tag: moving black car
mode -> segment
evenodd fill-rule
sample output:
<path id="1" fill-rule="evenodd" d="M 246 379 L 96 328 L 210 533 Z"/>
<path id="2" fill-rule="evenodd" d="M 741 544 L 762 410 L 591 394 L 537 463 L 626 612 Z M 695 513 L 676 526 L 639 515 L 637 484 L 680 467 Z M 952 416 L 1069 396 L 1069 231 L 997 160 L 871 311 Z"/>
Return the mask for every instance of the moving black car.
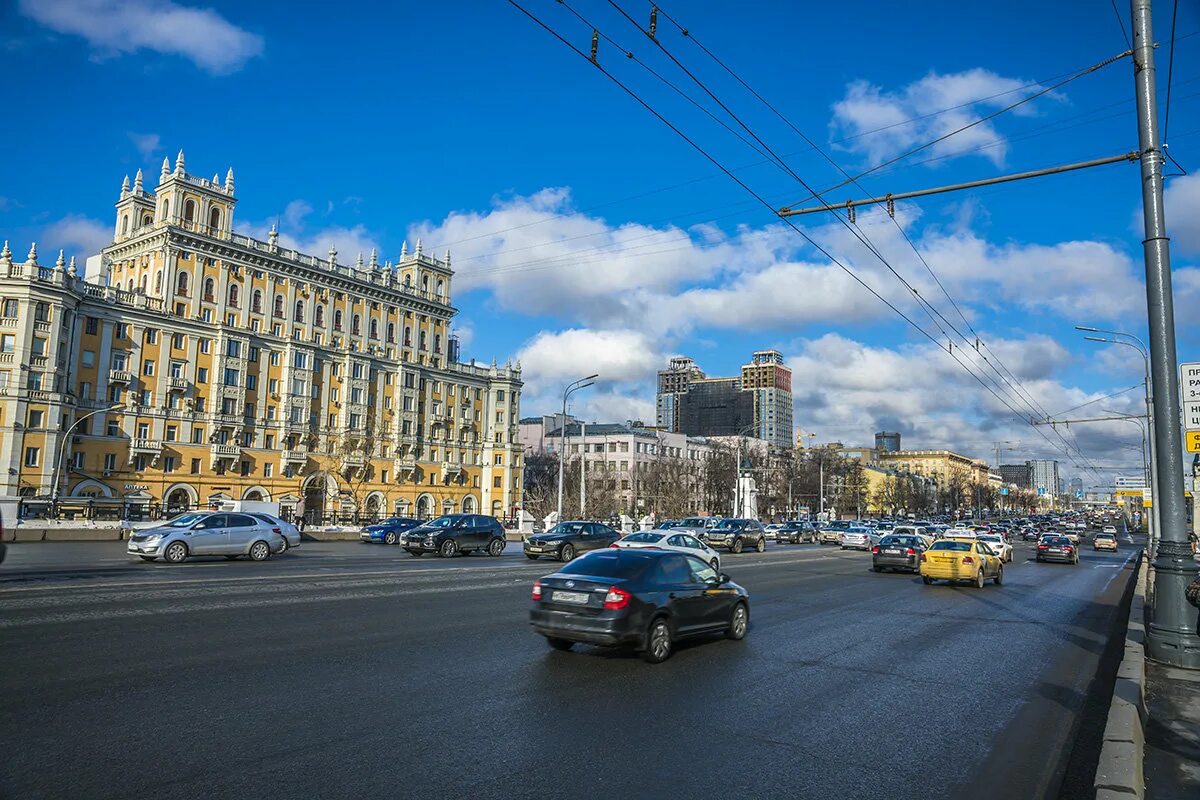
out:
<path id="1" fill-rule="evenodd" d="M 919 564 L 921 555 L 927 548 L 926 540 L 917 535 L 886 535 L 872 549 L 872 568 L 876 573 L 888 569 L 906 569 L 915 573 L 919 572 Z"/>
<path id="2" fill-rule="evenodd" d="M 741 640 L 747 632 L 749 615 L 749 592 L 699 558 L 675 552 L 638 549 L 608 549 L 586 555 L 534 583 L 530 622 L 536 632 L 544 636 L 553 649 L 568 650 L 577 642 L 605 646 L 633 645 L 649 663 L 660 663 L 670 656 L 675 640 L 700 634 L 723 633 L 730 639 Z"/>
<path id="3" fill-rule="evenodd" d="M 731 553 L 739 554 L 746 548 L 755 548 L 759 553 L 765 550 L 765 533 L 761 524 L 756 520 L 730 518 L 721 520 L 714 527 L 706 529 L 702 535 L 705 543 L 714 548 L 727 548 Z"/>
<path id="4" fill-rule="evenodd" d="M 439 517 L 410 530 L 403 535 L 402 545 L 412 556 L 419 556 L 426 552 L 434 552 L 443 557 L 452 557 L 460 553 L 466 555 L 478 550 L 492 556 L 498 556 L 503 552 L 506 542 L 504 529 L 496 519 L 489 516 L 469 514 L 451 514 Z"/>
<path id="5" fill-rule="evenodd" d="M 785 522 L 783 528 L 776 531 L 776 542 L 798 544 L 807 541 L 815 543 L 817 539 L 817 529 L 813 523 L 794 520 Z"/>
<path id="6" fill-rule="evenodd" d="M 1066 536 L 1058 535 L 1044 535 L 1037 544 L 1036 561 L 1040 562 L 1049 561 L 1060 561 L 1077 565 L 1079 560 L 1079 549 Z"/>
<path id="7" fill-rule="evenodd" d="M 590 551 L 609 547 L 622 536 L 619 532 L 607 526 L 597 523 L 582 521 L 566 521 L 554 526 L 549 532 L 529 536 L 524 543 L 524 553 L 530 560 L 535 560 L 541 556 L 552 556 L 561 561 L 570 561 L 578 555 Z"/>

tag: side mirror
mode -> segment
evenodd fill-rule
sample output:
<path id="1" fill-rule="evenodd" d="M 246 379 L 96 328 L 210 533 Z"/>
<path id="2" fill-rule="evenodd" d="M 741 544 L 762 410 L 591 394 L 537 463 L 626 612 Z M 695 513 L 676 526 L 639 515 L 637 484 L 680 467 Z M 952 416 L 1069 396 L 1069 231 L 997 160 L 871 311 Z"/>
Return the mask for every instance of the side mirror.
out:
<path id="1" fill-rule="evenodd" d="M 730 578 L 727 574 L 722 572 L 718 576 L 718 580 L 719 584 L 723 584 L 731 582 Z"/>

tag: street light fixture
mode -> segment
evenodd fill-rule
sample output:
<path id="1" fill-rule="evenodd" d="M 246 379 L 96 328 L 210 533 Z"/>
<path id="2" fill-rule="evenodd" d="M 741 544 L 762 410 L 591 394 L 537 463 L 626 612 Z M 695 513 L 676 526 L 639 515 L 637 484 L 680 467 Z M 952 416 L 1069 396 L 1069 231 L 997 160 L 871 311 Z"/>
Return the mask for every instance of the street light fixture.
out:
<path id="1" fill-rule="evenodd" d="M 95 415 L 124 408 L 124 404 L 117 404 L 110 407 L 97 409 L 78 417 L 65 432 L 59 447 L 58 458 L 56 459 L 52 475 L 51 508 L 55 509 L 59 494 L 59 471 L 65 452 L 66 445 L 71 439 L 73 432 L 81 422 Z"/>
<path id="2" fill-rule="evenodd" d="M 564 468 L 566 449 L 566 434 L 567 428 L 566 415 L 568 398 L 575 392 L 594 385 L 594 380 L 600 376 L 597 374 L 593 374 L 569 383 L 563 392 L 562 411 L 562 426 L 560 430 L 560 445 L 561 451 L 559 455 L 558 486 L 557 515 L 556 523 L 562 523 Z"/>

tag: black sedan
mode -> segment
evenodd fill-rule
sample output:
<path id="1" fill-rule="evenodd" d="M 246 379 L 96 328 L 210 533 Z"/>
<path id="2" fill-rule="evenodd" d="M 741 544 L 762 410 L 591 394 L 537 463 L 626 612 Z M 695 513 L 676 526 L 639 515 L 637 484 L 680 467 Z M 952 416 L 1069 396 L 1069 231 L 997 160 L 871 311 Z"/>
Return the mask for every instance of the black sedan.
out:
<path id="1" fill-rule="evenodd" d="M 879 543 L 872 548 L 872 569 L 876 572 L 881 572 L 887 569 L 904 569 L 915 573 L 919 572 L 920 558 L 928 546 L 926 540 L 919 536 L 911 535 L 889 535 L 882 538 Z"/>
<path id="2" fill-rule="evenodd" d="M 745 637 L 749 618 L 749 592 L 699 558 L 674 552 L 637 549 L 608 549 L 583 556 L 553 574 L 543 577 L 533 585 L 530 624 L 555 650 L 570 650 L 576 642 L 604 646 L 632 645 L 648 663 L 659 663 L 670 657 L 676 639 L 718 632 L 735 641 Z"/>
<path id="3" fill-rule="evenodd" d="M 570 561 L 578 555 L 594 550 L 608 548 L 622 536 L 619 532 L 603 524 L 583 521 L 567 521 L 557 524 L 549 531 L 528 537 L 524 544 L 524 553 L 530 560 L 535 560 L 542 556 L 550 556 L 562 561 Z"/>
<path id="4" fill-rule="evenodd" d="M 805 521 L 789 521 L 784 523 L 783 527 L 776 531 L 776 542 L 783 543 L 800 544 L 807 540 L 812 543 L 817 542 L 817 530 L 815 524 Z"/>
<path id="5" fill-rule="evenodd" d="M 1059 561 L 1077 565 L 1079 560 L 1079 548 L 1063 535 L 1048 534 L 1042 536 L 1037 546 L 1036 561 L 1040 562 L 1051 561 Z"/>
<path id="6" fill-rule="evenodd" d="M 491 556 L 498 556 L 503 552 L 506 542 L 504 529 L 496 519 L 489 516 L 470 514 L 451 514 L 436 518 L 406 532 L 403 536 L 402 547 L 415 557 L 427 552 L 433 552 L 442 557 L 452 557 L 459 554 L 466 555 L 476 551 L 485 552 Z"/>

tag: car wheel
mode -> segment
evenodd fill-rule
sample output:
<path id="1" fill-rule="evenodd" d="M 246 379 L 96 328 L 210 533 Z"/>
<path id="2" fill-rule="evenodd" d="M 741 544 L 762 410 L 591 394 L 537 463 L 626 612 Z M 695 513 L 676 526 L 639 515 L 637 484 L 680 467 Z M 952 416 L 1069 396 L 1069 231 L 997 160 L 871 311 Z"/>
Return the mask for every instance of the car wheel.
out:
<path id="1" fill-rule="evenodd" d="M 504 547 L 504 542 L 498 538 L 492 540 L 489 544 L 487 552 L 491 557 L 497 557 L 502 554 Z"/>
<path id="2" fill-rule="evenodd" d="M 281 536 L 282 542 L 282 546 L 279 552 L 281 554 L 287 551 L 291 547 L 287 540 L 286 536 Z"/>
<path id="3" fill-rule="evenodd" d="M 994 584 L 1000 586 L 1003 582 L 1003 578 L 1004 568 L 1002 564 L 998 568 L 996 575 L 993 580 Z"/>
<path id="4" fill-rule="evenodd" d="M 717 558 L 714 558 L 709 561 L 709 564 L 714 570 L 719 571 L 719 562 Z"/>
<path id="5" fill-rule="evenodd" d="M 746 634 L 748 626 L 748 609 L 744 603 L 740 602 L 736 604 L 732 614 L 730 625 L 727 631 L 727 638 L 737 641 L 743 639 Z"/>
<path id="6" fill-rule="evenodd" d="M 642 654 L 643 658 L 647 663 L 655 664 L 662 663 L 671 655 L 672 639 L 669 625 L 666 617 L 657 617 L 651 622 L 646 635 L 645 649 Z"/>
<path id="7" fill-rule="evenodd" d="M 765 539 L 761 538 L 757 541 L 755 549 L 759 553 L 764 552 L 766 548 Z"/>
<path id="8" fill-rule="evenodd" d="M 163 554 L 165 562 L 177 564 L 183 562 L 188 556 L 188 548 L 182 541 L 176 541 L 167 546 Z"/>
<path id="9" fill-rule="evenodd" d="M 260 540 L 253 543 L 249 550 L 249 557 L 254 561 L 260 562 L 269 559 L 271 555 L 271 549 L 267 542 Z"/>
<path id="10" fill-rule="evenodd" d="M 439 555 L 444 558 L 450 558 L 455 556 L 458 551 L 458 544 L 452 539 L 446 539 L 439 548 Z"/>
<path id="11" fill-rule="evenodd" d="M 152 562 L 156 560 L 157 559 L 153 556 L 147 556 L 144 555 L 140 556 L 141 559 L 148 562 Z"/>
<path id="12" fill-rule="evenodd" d="M 575 555 L 573 546 L 569 544 L 564 544 L 560 550 L 558 556 L 560 561 L 563 562 L 571 561 Z"/>
<path id="13" fill-rule="evenodd" d="M 553 650 L 564 651 L 568 651 L 572 649 L 574 644 L 572 641 L 553 637 L 546 637 L 548 643 Z"/>
<path id="14" fill-rule="evenodd" d="M 395 531 L 390 531 L 385 534 L 384 539 L 384 543 L 389 545 L 393 545 L 397 544 L 398 540 L 398 536 Z"/>
<path id="15" fill-rule="evenodd" d="M 743 543 L 741 538 L 737 538 L 733 543 L 730 548 L 731 553 L 736 554 L 741 554 L 743 550 Z"/>
<path id="16" fill-rule="evenodd" d="M 981 566 L 978 570 L 974 580 L 974 584 L 976 588 L 981 589 L 984 587 L 986 579 L 984 573 L 984 571 Z"/>
<path id="17" fill-rule="evenodd" d="M 927 576 L 922 576 L 922 580 L 925 585 L 932 585 L 934 581 L 931 577 Z"/>
<path id="18" fill-rule="evenodd" d="M 526 557 L 530 560 L 534 560 L 534 561 L 538 560 L 539 556 L 537 555 L 530 554 L 526 553 Z"/>

